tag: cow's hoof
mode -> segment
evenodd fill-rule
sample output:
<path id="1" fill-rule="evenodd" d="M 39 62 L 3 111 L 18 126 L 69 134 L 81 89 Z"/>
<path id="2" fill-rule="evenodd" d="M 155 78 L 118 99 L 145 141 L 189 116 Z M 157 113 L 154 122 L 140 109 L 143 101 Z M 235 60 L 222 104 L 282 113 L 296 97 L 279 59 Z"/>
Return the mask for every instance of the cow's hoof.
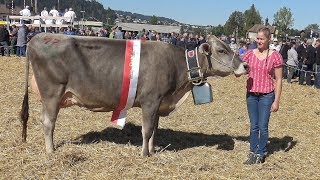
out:
<path id="1" fill-rule="evenodd" d="M 150 153 L 148 152 L 146 152 L 148 153 L 142 152 L 141 156 L 145 158 L 146 157 L 150 157 Z"/>
<path id="2" fill-rule="evenodd" d="M 151 151 L 149 152 L 150 156 L 151 156 L 157 153 L 155 152 L 157 151 Z"/>
<path id="3" fill-rule="evenodd" d="M 49 154 L 52 154 L 54 152 L 54 148 L 51 149 L 51 148 L 47 149 L 46 148 L 46 152 Z"/>

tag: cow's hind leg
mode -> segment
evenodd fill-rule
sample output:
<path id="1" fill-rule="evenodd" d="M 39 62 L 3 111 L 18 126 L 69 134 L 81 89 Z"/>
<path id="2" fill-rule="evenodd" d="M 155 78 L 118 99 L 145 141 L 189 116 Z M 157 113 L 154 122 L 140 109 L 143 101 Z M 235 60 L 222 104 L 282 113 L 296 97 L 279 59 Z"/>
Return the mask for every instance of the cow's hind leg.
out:
<path id="1" fill-rule="evenodd" d="M 54 150 L 53 136 L 55 127 L 55 124 L 59 109 L 59 104 L 58 99 L 50 99 L 52 100 L 47 100 L 45 101 L 47 102 L 43 103 L 42 112 L 42 117 L 44 134 L 45 144 L 47 153 L 52 153 Z"/>
<path id="2" fill-rule="evenodd" d="M 60 102 L 64 91 L 64 87 L 63 86 L 59 86 L 59 87 L 52 88 L 46 92 L 47 96 L 42 99 L 42 117 L 44 134 L 45 144 L 47 153 L 52 153 L 54 150 L 53 136 L 57 117 L 60 107 Z M 55 91 L 50 93 L 49 91 Z"/>
<path id="3" fill-rule="evenodd" d="M 150 140 L 153 135 L 154 137 L 155 127 L 159 118 L 158 113 L 160 101 L 158 104 L 156 101 L 149 101 L 142 105 L 143 122 L 142 123 L 142 135 L 143 139 L 142 150 L 142 155 L 143 157 L 150 156 L 149 146 L 150 147 L 152 148 L 150 150 L 154 151 L 153 142 L 153 137 L 151 141 Z"/>

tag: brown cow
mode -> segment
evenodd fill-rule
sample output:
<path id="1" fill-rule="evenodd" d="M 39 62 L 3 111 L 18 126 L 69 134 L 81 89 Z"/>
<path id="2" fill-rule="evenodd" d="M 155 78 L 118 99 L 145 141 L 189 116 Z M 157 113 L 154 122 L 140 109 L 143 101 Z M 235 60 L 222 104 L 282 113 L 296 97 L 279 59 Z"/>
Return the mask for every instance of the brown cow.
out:
<path id="1" fill-rule="evenodd" d="M 87 108 L 88 110 L 109 112 L 114 110 L 118 107 L 120 98 L 126 42 L 125 40 L 115 40 L 92 37 L 69 36 L 57 34 L 46 34 L 42 33 L 35 36 L 29 43 L 27 49 L 27 63 L 25 96 L 21 113 L 23 125 L 23 141 L 26 141 L 26 131 L 28 116 L 28 79 L 29 61 L 31 61 L 36 82 L 41 97 L 42 105 L 42 116 L 46 149 L 48 153 L 54 151 L 53 136 L 56 119 L 60 108 L 75 105 Z M 154 152 L 154 139 L 155 133 L 158 127 L 159 116 L 166 116 L 177 107 L 178 102 L 186 98 L 186 94 L 190 91 L 193 85 L 188 79 L 187 72 L 187 67 L 185 59 L 185 50 L 167 43 L 160 42 L 144 41 L 141 46 L 139 77 L 136 95 L 133 106 L 142 108 L 143 121 L 142 124 L 142 135 L 143 139 L 142 152 L 142 156 L 147 156 Z M 227 45 L 214 36 L 210 36 L 207 42 L 201 45 L 198 49 L 199 62 L 204 78 L 211 76 L 226 76 L 232 73 L 239 75 L 246 73 L 246 66 L 231 50 Z"/>

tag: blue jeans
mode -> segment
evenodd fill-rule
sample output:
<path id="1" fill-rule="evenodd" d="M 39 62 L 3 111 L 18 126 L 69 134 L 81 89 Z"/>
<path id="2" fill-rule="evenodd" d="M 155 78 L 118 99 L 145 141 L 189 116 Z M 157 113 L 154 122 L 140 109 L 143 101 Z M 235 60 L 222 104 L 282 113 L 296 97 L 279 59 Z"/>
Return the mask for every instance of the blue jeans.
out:
<path id="1" fill-rule="evenodd" d="M 306 85 L 307 85 L 311 86 L 312 84 L 311 85 L 312 80 L 311 82 L 312 77 L 311 76 L 311 72 L 309 71 L 313 71 L 313 65 L 303 65 L 302 68 L 303 71 L 300 72 L 299 83 L 301 86 L 304 82 L 305 81 L 306 81 Z M 309 72 L 304 72 L 304 71 L 308 71 Z"/>
<path id="2" fill-rule="evenodd" d="M 315 80 L 314 84 L 317 89 L 320 89 L 320 65 L 316 65 L 316 69 Z"/>
<path id="3" fill-rule="evenodd" d="M 26 49 L 26 45 L 23 46 L 19 47 L 21 46 L 17 46 L 17 50 L 16 55 L 19 56 L 24 56 L 25 58 L 26 53 L 25 55 Z"/>
<path id="4" fill-rule="evenodd" d="M 268 131 L 268 127 L 270 115 L 271 114 L 270 112 L 271 106 L 274 101 L 275 96 L 274 92 L 273 92 L 265 94 L 255 95 L 252 93 L 247 93 L 247 106 L 250 122 L 250 151 L 261 155 L 265 155 L 267 153 L 267 149 L 266 147 L 268 140 L 269 135 Z"/>

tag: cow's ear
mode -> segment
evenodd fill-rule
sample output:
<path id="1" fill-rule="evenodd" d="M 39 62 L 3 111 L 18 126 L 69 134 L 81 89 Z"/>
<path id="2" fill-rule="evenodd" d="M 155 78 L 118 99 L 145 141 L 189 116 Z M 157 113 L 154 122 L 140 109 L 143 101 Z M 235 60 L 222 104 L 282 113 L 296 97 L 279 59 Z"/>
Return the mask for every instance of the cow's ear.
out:
<path id="1" fill-rule="evenodd" d="M 202 43 L 199 47 L 199 52 L 202 54 L 209 55 L 210 51 L 210 45 L 207 43 Z"/>

